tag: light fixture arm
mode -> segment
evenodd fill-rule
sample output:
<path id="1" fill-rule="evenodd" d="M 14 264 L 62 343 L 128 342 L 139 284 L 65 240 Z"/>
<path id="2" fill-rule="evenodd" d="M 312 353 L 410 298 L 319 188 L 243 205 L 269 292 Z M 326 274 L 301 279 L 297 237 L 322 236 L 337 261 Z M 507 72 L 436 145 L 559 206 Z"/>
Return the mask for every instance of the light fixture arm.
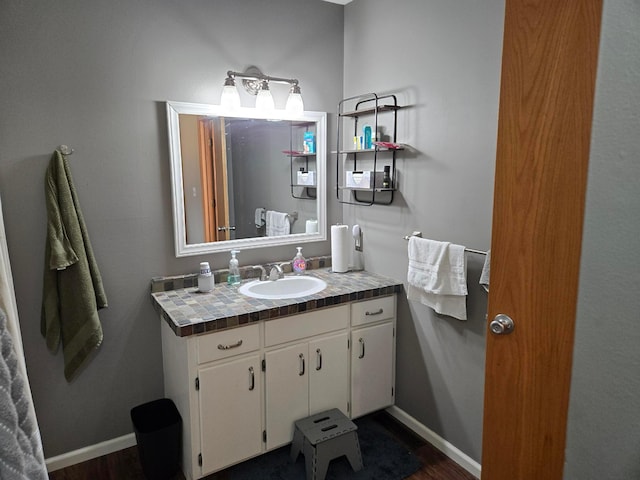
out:
<path id="1" fill-rule="evenodd" d="M 298 85 L 300 80 L 296 79 L 291 79 L 266 75 L 259 73 L 250 73 L 252 74 L 242 72 L 228 71 L 226 76 L 233 78 L 239 78 L 243 79 L 263 81 L 281 83 L 287 83 L 291 85 Z"/>
<path id="2" fill-rule="evenodd" d="M 259 92 L 264 82 L 271 82 L 288 84 L 294 87 L 299 87 L 299 83 L 298 79 L 291 79 L 280 77 L 276 77 L 263 74 L 260 69 L 254 66 L 250 66 L 243 72 L 238 72 L 229 70 L 227 73 L 227 78 L 226 82 L 234 81 L 237 78 L 242 79 L 242 85 L 248 93 L 255 95 Z"/>

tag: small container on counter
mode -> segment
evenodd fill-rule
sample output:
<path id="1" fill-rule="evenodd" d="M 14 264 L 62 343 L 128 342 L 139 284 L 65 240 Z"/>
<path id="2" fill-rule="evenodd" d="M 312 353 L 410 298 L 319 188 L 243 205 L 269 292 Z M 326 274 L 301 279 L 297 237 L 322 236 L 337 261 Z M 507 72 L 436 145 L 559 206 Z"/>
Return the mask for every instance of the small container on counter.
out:
<path id="1" fill-rule="evenodd" d="M 198 278 L 198 291 L 203 293 L 207 293 L 211 292 L 214 288 L 215 283 L 214 276 L 212 275 L 210 267 L 208 262 L 200 262 L 200 272 Z"/>

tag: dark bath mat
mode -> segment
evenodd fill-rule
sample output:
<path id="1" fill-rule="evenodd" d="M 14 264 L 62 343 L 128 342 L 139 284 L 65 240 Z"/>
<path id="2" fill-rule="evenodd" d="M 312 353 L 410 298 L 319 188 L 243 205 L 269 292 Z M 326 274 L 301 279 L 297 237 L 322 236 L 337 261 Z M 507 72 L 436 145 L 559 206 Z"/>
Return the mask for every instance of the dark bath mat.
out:
<path id="1" fill-rule="evenodd" d="M 326 480 L 401 480 L 414 473 L 420 468 L 421 464 L 417 457 L 396 440 L 380 425 L 368 417 L 364 417 L 354 421 L 358 427 L 358 435 L 364 466 L 363 470 L 355 473 L 344 456 L 331 461 L 327 473 Z M 305 480 L 305 457 L 300 453 L 295 464 L 289 460 L 290 445 L 275 450 L 230 468 L 228 472 L 230 480 Z"/>

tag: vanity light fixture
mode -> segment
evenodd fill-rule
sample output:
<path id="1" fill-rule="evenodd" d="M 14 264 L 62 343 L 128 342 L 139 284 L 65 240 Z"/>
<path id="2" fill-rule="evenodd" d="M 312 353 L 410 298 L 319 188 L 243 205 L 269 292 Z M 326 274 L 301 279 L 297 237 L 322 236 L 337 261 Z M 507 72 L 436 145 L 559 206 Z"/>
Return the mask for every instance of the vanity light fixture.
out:
<path id="1" fill-rule="evenodd" d="M 304 110 L 304 106 L 299 85 L 296 83 L 291 86 L 291 89 L 287 101 L 285 109 L 292 114 L 301 115 Z"/>
<path id="2" fill-rule="evenodd" d="M 251 94 L 256 96 L 256 108 L 266 112 L 275 110 L 274 101 L 269 88 L 269 82 L 282 83 L 291 85 L 289 96 L 286 105 L 285 110 L 290 113 L 295 114 L 302 114 L 304 107 L 298 80 L 264 75 L 256 66 L 251 66 L 244 72 L 228 71 L 225 81 L 221 97 L 221 105 L 227 107 L 236 108 L 240 106 L 240 99 L 235 81 L 236 78 L 242 79 L 242 83 L 246 91 Z"/>
<path id="3" fill-rule="evenodd" d="M 268 82 L 266 80 L 261 82 L 261 87 L 257 94 L 256 99 L 255 108 L 262 112 L 272 112 L 275 108 L 275 104 L 272 96 L 270 91 Z"/>
<path id="4" fill-rule="evenodd" d="M 234 110 L 240 107 L 241 105 L 240 99 L 238 91 L 236 87 L 234 77 L 228 76 L 225 81 L 221 96 L 221 105 L 228 108 Z"/>

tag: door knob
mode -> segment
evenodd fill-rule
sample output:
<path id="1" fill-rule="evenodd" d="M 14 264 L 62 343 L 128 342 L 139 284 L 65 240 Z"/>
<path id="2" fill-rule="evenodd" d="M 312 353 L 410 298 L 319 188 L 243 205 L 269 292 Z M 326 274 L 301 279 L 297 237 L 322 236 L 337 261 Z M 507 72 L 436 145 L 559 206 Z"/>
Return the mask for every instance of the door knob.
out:
<path id="1" fill-rule="evenodd" d="M 508 315 L 502 314 L 498 314 L 490 324 L 490 328 L 491 332 L 497 335 L 503 335 L 508 334 L 512 332 L 514 328 L 514 323 L 512 319 Z"/>

